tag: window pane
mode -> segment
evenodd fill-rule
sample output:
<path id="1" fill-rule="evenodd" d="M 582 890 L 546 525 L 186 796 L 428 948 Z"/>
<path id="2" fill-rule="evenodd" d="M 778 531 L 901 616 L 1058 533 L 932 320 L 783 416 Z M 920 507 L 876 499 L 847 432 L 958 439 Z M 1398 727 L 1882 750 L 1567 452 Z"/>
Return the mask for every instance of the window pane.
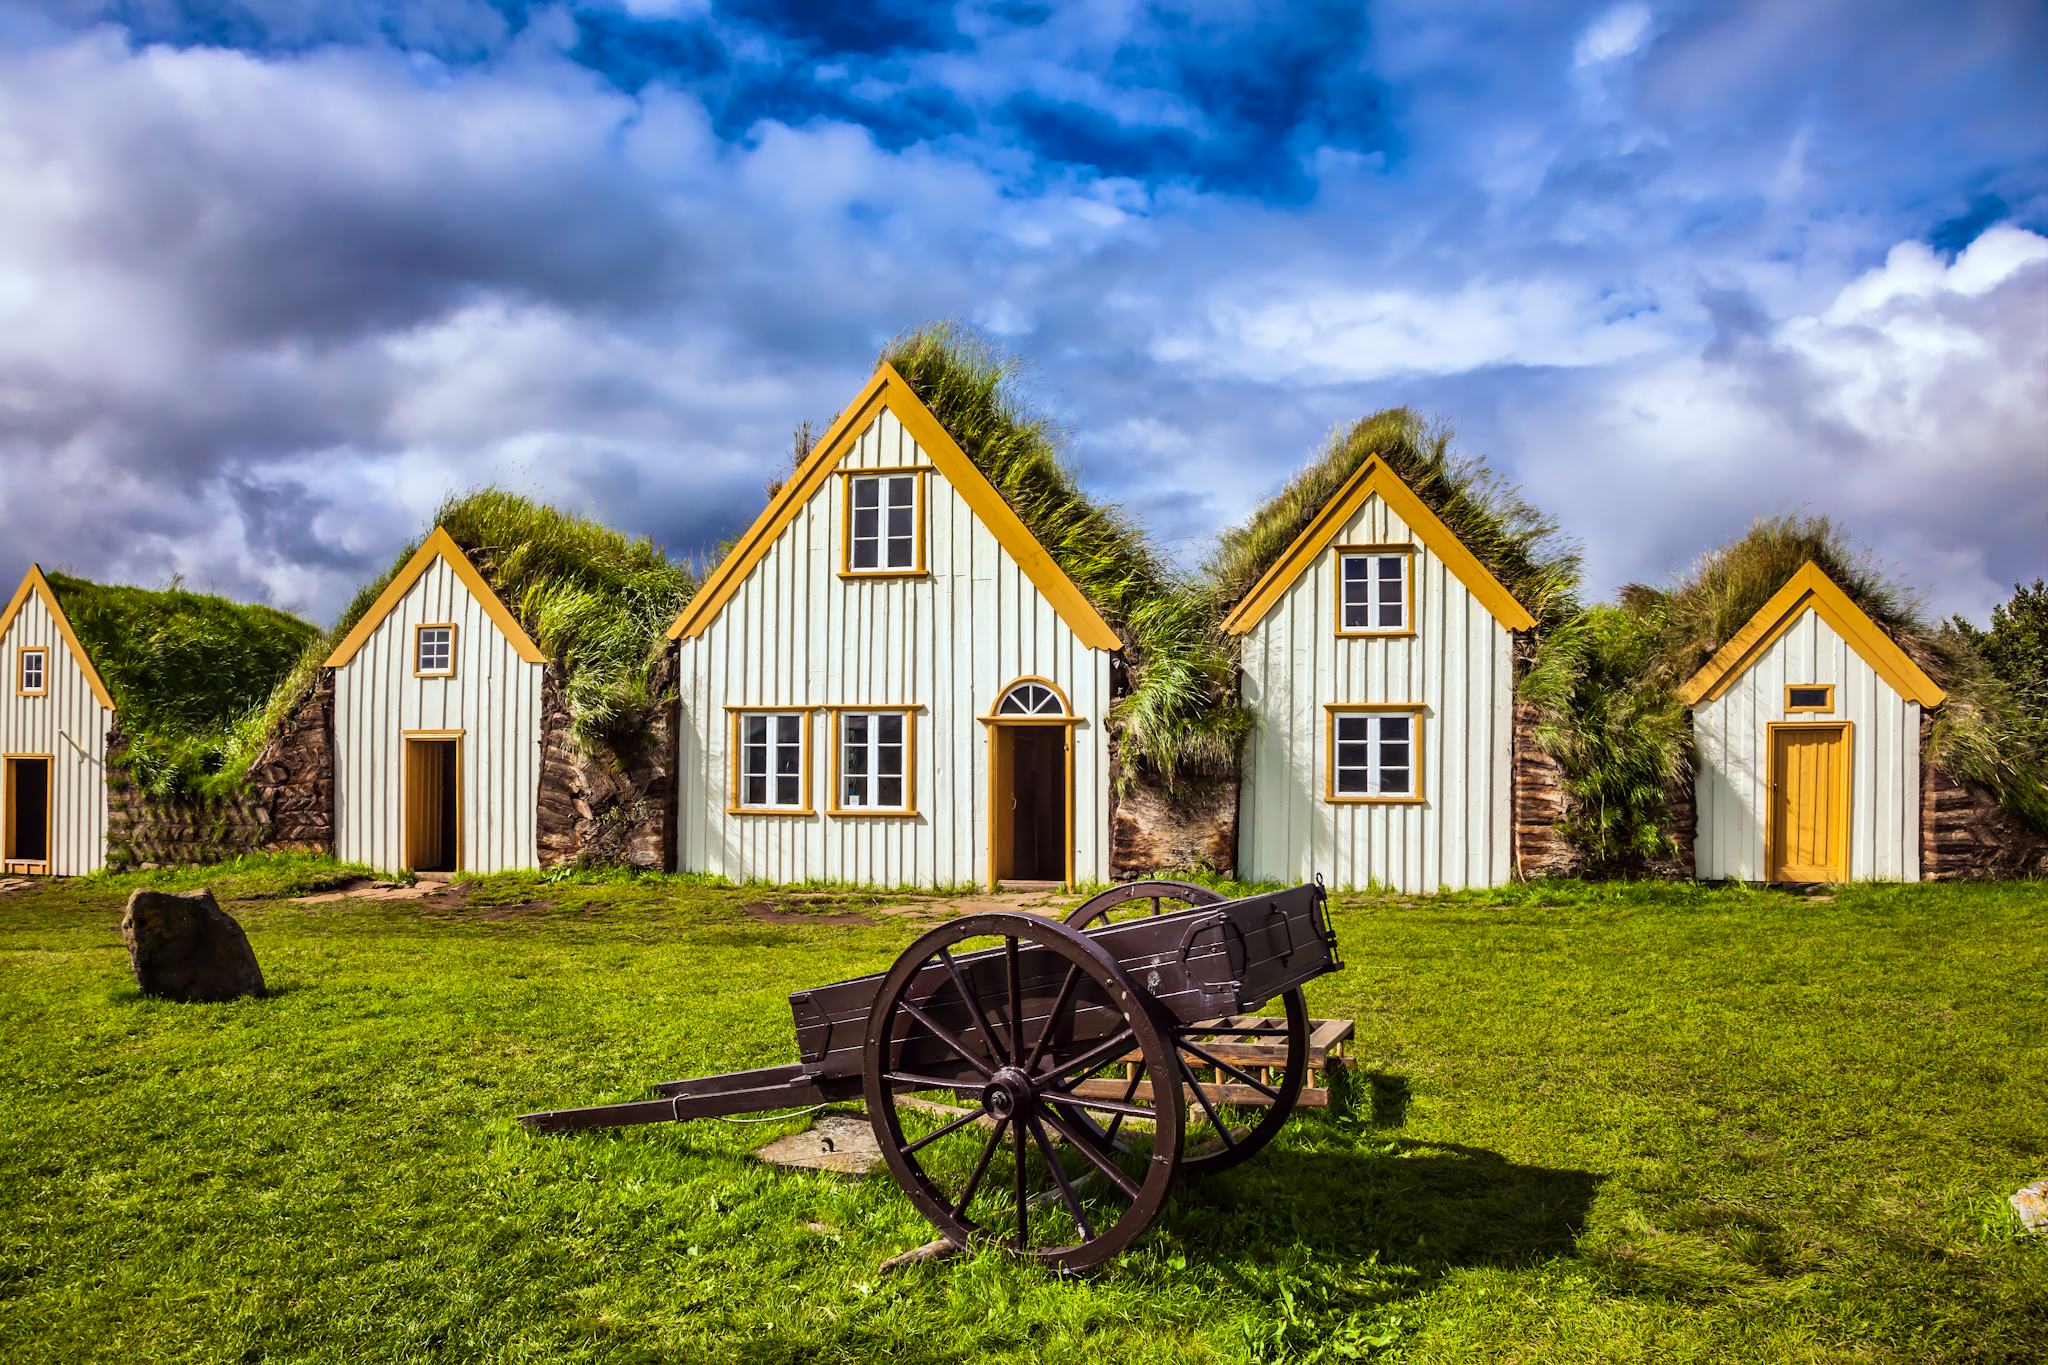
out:
<path id="1" fill-rule="evenodd" d="M 802 719 L 801 715 L 784 713 L 775 717 L 778 743 L 789 745 L 795 744 L 800 739 Z"/>
<path id="2" fill-rule="evenodd" d="M 1387 716 L 1382 718 L 1380 736 L 1383 741 L 1405 741 L 1409 738 L 1410 718 L 1406 716 Z"/>
<path id="3" fill-rule="evenodd" d="M 842 721 L 844 739 L 848 745 L 863 745 L 867 742 L 871 717 L 864 713 L 851 713 L 843 716 Z"/>
<path id="4" fill-rule="evenodd" d="M 878 780 L 878 790 L 877 805 L 887 808 L 899 808 L 903 806 L 903 780 L 899 777 L 885 777 Z"/>
<path id="5" fill-rule="evenodd" d="M 1399 580 L 1402 575 L 1402 557 L 1393 555 L 1379 557 L 1378 565 L 1378 575 L 1381 580 Z"/>
<path id="6" fill-rule="evenodd" d="M 879 494 L 879 480 L 872 478 L 860 478 L 853 480 L 853 504 L 856 509 L 866 508 L 871 509 L 877 506 Z"/>
<path id="7" fill-rule="evenodd" d="M 799 779 L 794 776 L 778 776 L 776 780 L 776 805 L 795 806 L 799 801 Z"/>
<path id="8" fill-rule="evenodd" d="M 873 539 L 877 535 L 880 522 L 878 510 L 870 509 L 855 511 L 852 520 L 852 529 L 856 542 Z"/>
<path id="9" fill-rule="evenodd" d="M 850 777 L 844 780 L 842 803 L 846 808 L 865 806 L 865 779 Z"/>
<path id="10" fill-rule="evenodd" d="M 1380 777 L 1380 793 L 1390 795 L 1404 795 L 1410 793 L 1409 774 L 1407 769 L 1382 770 Z"/>
<path id="11" fill-rule="evenodd" d="M 1367 778 L 1364 769 L 1340 769 L 1337 774 L 1337 791 L 1341 794 L 1367 794 Z"/>
<path id="12" fill-rule="evenodd" d="M 743 718 L 743 733 L 745 741 L 750 745 L 765 742 L 767 736 L 768 718 L 763 715 L 748 715 Z"/>
<path id="13" fill-rule="evenodd" d="M 914 525 L 912 508 L 906 507 L 891 507 L 888 513 L 887 522 L 888 534 L 892 537 L 911 537 Z"/>
<path id="14" fill-rule="evenodd" d="M 1789 689 L 1789 704 L 1795 707 L 1806 708 L 1826 708 L 1829 703 L 1827 689 L 1818 686 L 1810 687 L 1795 686 Z"/>
<path id="15" fill-rule="evenodd" d="M 889 502 L 892 508 L 909 509 L 914 505 L 916 476 L 900 475 L 890 479 Z"/>
<path id="16" fill-rule="evenodd" d="M 1368 718 L 1363 716 L 1349 715 L 1338 716 L 1336 730 L 1339 740 L 1343 742 L 1361 742 L 1366 739 Z"/>
<path id="17" fill-rule="evenodd" d="M 905 537 L 888 540 L 887 567 L 897 569 L 914 567 L 915 563 L 913 538 Z"/>
<path id="18" fill-rule="evenodd" d="M 777 745 L 775 752 L 775 770 L 777 774 L 790 775 L 800 774 L 801 768 L 801 751 L 796 745 Z"/>
<path id="19" fill-rule="evenodd" d="M 1369 746 L 1363 743 L 1339 743 L 1337 753 L 1337 763 L 1340 768 L 1365 768 L 1368 764 Z"/>
<path id="20" fill-rule="evenodd" d="M 904 719 L 900 714 L 883 714 L 877 718 L 879 740 L 884 744 L 902 744 Z"/>
<path id="21" fill-rule="evenodd" d="M 878 567 L 878 543 L 871 539 L 866 541 L 856 540 L 853 546 L 852 559 L 852 567 L 856 569 L 872 569 Z"/>
<path id="22" fill-rule="evenodd" d="M 843 752 L 842 761 L 843 772 L 850 776 L 866 776 L 868 769 L 869 748 L 864 743 L 857 745 L 849 743 Z"/>
<path id="23" fill-rule="evenodd" d="M 1400 603 L 1382 604 L 1379 609 L 1379 627 L 1383 629 L 1400 627 L 1403 623 L 1403 612 Z"/>
<path id="24" fill-rule="evenodd" d="M 1346 629 L 1364 629 L 1370 625 L 1370 617 L 1368 609 L 1363 603 L 1347 603 L 1344 610 L 1344 625 Z"/>
<path id="25" fill-rule="evenodd" d="M 1369 561 L 1363 556 L 1347 556 L 1342 559 L 1343 578 L 1349 583 L 1363 582 L 1368 577 Z"/>
<path id="26" fill-rule="evenodd" d="M 1410 750 L 1407 742 L 1384 743 L 1380 746 L 1379 763 L 1382 768 L 1401 767 L 1408 767 Z"/>

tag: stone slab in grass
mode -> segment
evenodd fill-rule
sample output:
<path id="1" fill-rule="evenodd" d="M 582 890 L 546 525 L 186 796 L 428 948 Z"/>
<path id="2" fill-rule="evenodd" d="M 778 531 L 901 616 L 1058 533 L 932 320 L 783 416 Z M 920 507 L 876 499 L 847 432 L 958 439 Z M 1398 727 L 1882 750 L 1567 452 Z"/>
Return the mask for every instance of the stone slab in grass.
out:
<path id="1" fill-rule="evenodd" d="M 140 889 L 129 897 L 120 926 L 135 979 L 145 995 L 187 1002 L 222 1001 L 265 993 L 262 973 L 246 935 L 237 921 L 220 909 L 210 891 L 203 888 L 186 894 Z"/>
<path id="2" fill-rule="evenodd" d="M 2034 1233 L 2048 1233 L 2048 1177 L 2023 1188 L 2010 1197 L 2010 1201 L 2027 1230 Z"/>
<path id="3" fill-rule="evenodd" d="M 809 1129 L 773 1141 L 755 1152 L 758 1159 L 787 1168 L 818 1170 L 853 1176 L 865 1176 L 881 1162 L 881 1154 L 868 1120 L 845 1114 L 823 1114 Z"/>

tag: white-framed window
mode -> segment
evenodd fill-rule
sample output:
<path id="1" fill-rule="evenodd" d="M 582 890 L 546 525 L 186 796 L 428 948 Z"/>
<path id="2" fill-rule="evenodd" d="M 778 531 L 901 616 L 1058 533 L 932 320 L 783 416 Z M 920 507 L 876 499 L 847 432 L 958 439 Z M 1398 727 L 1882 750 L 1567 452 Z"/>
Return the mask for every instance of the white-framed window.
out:
<path id="1" fill-rule="evenodd" d="M 809 714 L 807 710 L 763 711 L 734 712 L 735 776 L 735 809 L 746 811 L 808 812 L 809 806 L 808 740 Z"/>
<path id="2" fill-rule="evenodd" d="M 44 695 L 47 691 L 47 651 L 43 648 L 23 648 L 19 653 L 17 691 L 24 695 Z"/>
<path id="3" fill-rule="evenodd" d="M 1339 554 L 1338 632 L 1342 634 L 1406 633 L 1410 628 L 1410 568 L 1412 555 L 1405 551 L 1360 551 Z"/>
<path id="4" fill-rule="evenodd" d="M 454 655 L 455 625 L 451 623 L 418 625 L 415 632 L 415 675 L 425 677 L 451 677 L 455 670 Z"/>
<path id="5" fill-rule="evenodd" d="M 1013 685 L 1003 696 L 997 708 L 997 715 L 1037 716 L 1042 715 L 1056 716 L 1066 714 L 1066 705 L 1058 693 L 1049 685 L 1035 681 L 1023 681 Z"/>
<path id="6" fill-rule="evenodd" d="M 912 714 L 902 710 L 841 710 L 835 713 L 835 744 L 836 768 L 832 806 L 834 814 L 909 813 L 914 802 L 911 769 L 913 755 Z"/>
<path id="7" fill-rule="evenodd" d="M 847 573 L 914 573 L 921 570 L 921 475 L 915 470 L 848 476 L 845 492 L 847 500 Z"/>
<path id="8" fill-rule="evenodd" d="M 1414 800 L 1420 797 L 1421 717 L 1419 709 L 1350 709 L 1331 707 L 1329 714 L 1328 799 L 1335 801 Z"/>

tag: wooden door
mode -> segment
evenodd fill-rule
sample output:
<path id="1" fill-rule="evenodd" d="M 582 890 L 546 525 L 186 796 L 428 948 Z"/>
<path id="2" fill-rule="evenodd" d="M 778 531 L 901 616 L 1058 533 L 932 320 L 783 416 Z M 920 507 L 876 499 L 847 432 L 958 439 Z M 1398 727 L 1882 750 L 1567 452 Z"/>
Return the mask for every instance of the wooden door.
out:
<path id="1" fill-rule="evenodd" d="M 447 814 L 454 796 L 448 782 L 449 770 L 446 753 L 452 746 L 449 741 L 412 739 L 405 742 L 405 827 L 406 867 L 415 870 L 453 870 L 452 848 L 448 844 Z"/>
<path id="2" fill-rule="evenodd" d="M 5 806 L 4 870 L 48 872 L 51 854 L 53 811 L 50 758 L 37 756 L 11 756 L 5 763 Z"/>
<path id="3" fill-rule="evenodd" d="M 1773 728 L 1771 750 L 1768 880 L 1794 882 L 1832 882 L 1846 880 L 1850 800 L 1848 726 L 1796 725 Z"/>
<path id="4" fill-rule="evenodd" d="M 990 727 L 990 865 L 989 878 L 991 884 L 1014 876 L 1014 841 L 1016 801 L 1014 756 L 1018 727 L 997 724 Z"/>

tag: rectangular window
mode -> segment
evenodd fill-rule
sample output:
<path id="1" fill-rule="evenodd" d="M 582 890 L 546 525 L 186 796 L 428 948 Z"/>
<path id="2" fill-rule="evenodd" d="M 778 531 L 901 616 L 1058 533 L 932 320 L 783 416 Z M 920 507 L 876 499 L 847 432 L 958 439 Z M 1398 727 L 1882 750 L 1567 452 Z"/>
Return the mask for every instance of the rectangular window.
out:
<path id="1" fill-rule="evenodd" d="M 1343 553 L 1338 558 L 1339 572 L 1338 634 L 1401 634 L 1409 631 L 1409 568 L 1412 556 L 1406 551 Z"/>
<path id="2" fill-rule="evenodd" d="M 1786 686 L 1785 711 L 1795 713 L 1825 713 L 1834 710 L 1834 684 L 1804 684 Z"/>
<path id="3" fill-rule="evenodd" d="M 910 814 L 913 805 L 911 715 L 904 711 L 847 711 L 837 712 L 835 722 L 837 767 L 832 814 Z"/>
<path id="4" fill-rule="evenodd" d="M 1328 799 L 1335 801 L 1414 800 L 1420 795 L 1420 710 L 1338 710 L 1330 710 Z"/>
<path id="5" fill-rule="evenodd" d="M 808 812 L 807 731 L 809 716 L 807 711 L 735 712 L 737 790 L 735 808 L 741 810 Z"/>
<path id="6" fill-rule="evenodd" d="M 453 647 L 455 627 L 452 623 L 416 626 L 415 643 L 415 675 L 420 676 L 452 676 L 454 672 Z"/>
<path id="7" fill-rule="evenodd" d="M 845 493 L 847 500 L 847 571 L 851 573 L 914 573 L 922 571 L 921 536 L 920 473 L 912 471 L 848 477 Z"/>
<path id="8" fill-rule="evenodd" d="M 18 692 L 24 695 L 44 695 L 47 691 L 47 665 L 46 650 L 41 648 L 27 648 L 21 650 L 19 656 Z"/>

